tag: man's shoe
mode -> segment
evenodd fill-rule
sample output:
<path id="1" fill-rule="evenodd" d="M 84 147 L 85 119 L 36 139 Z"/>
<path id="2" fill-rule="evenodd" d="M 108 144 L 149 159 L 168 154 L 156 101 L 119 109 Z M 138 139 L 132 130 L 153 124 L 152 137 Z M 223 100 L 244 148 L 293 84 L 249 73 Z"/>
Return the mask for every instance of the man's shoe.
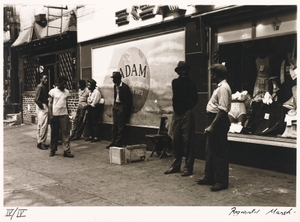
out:
<path id="1" fill-rule="evenodd" d="M 51 145 L 43 144 L 45 148 L 46 146 L 47 150 L 50 146 Z"/>
<path id="2" fill-rule="evenodd" d="M 52 152 L 50 152 L 49 155 L 49 157 L 53 157 L 55 155 L 55 151 L 54 153 Z"/>
<path id="3" fill-rule="evenodd" d="M 170 167 L 169 169 L 164 172 L 164 174 L 169 174 L 176 173 L 180 172 L 180 170 L 173 167 Z"/>
<path id="4" fill-rule="evenodd" d="M 97 138 L 94 139 L 90 141 L 93 142 L 99 142 L 101 140 Z"/>
<path id="5" fill-rule="evenodd" d="M 80 140 L 80 137 L 70 137 L 70 141 L 79 140 Z"/>
<path id="6" fill-rule="evenodd" d="M 185 170 L 181 176 L 184 177 L 192 175 L 192 172 L 190 171 Z"/>
<path id="7" fill-rule="evenodd" d="M 93 137 L 90 137 L 84 141 L 91 141 L 95 139 Z"/>
<path id="8" fill-rule="evenodd" d="M 208 180 L 204 178 L 205 179 L 202 179 L 196 180 L 196 183 L 200 185 L 214 185 L 214 182 Z"/>
<path id="9" fill-rule="evenodd" d="M 225 186 L 219 183 L 217 183 L 210 188 L 212 192 L 213 191 L 219 191 L 225 189 L 227 189 L 227 186 Z"/>
<path id="10" fill-rule="evenodd" d="M 63 157 L 67 157 L 72 158 L 75 156 L 69 152 L 64 152 Z"/>
<path id="11" fill-rule="evenodd" d="M 38 148 L 42 150 L 47 150 L 49 148 L 47 148 L 41 143 L 40 142 L 37 146 L 37 148 Z"/>

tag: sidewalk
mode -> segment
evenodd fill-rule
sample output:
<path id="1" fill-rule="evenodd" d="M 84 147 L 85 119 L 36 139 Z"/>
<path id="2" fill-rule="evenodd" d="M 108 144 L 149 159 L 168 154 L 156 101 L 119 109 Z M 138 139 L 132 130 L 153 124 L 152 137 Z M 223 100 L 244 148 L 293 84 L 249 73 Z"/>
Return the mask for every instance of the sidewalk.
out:
<path id="1" fill-rule="evenodd" d="M 296 207 L 296 176 L 238 165 L 230 164 L 230 172 L 229 189 L 218 192 L 211 192 L 209 186 L 196 185 L 195 180 L 203 176 L 205 161 L 196 159 L 194 167 L 194 174 L 188 177 L 182 177 L 179 173 L 167 175 L 163 173 L 171 164 L 171 156 L 160 159 L 155 153 L 151 158 L 149 150 L 147 161 L 140 161 L 125 165 L 109 164 L 109 151 L 105 148 L 110 141 L 103 141 L 96 143 L 85 142 L 83 138 L 77 141 L 71 141 L 71 150 L 75 153 L 75 158 L 64 158 L 62 146 L 58 147 L 57 154 L 53 157 L 48 157 L 49 151 L 40 150 L 36 148 L 36 125 L 21 125 L 21 126 L 4 127 L 4 156 L 3 160 L 4 166 L 4 207 L 14 207 L 23 206 L 27 207 L 42 206 L 236 206 Z"/>

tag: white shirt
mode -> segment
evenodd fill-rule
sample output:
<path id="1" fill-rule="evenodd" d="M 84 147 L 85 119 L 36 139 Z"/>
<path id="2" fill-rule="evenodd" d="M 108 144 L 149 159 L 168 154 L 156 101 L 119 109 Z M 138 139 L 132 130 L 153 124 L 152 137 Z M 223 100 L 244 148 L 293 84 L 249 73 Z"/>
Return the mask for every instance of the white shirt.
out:
<path id="1" fill-rule="evenodd" d="M 70 95 L 69 91 L 66 89 L 63 90 L 65 91 L 62 91 L 56 87 L 49 91 L 49 96 L 53 98 L 53 107 L 52 105 L 53 112 L 53 116 L 57 116 L 68 115 L 67 104 L 67 97 L 71 96 Z"/>
<path id="2" fill-rule="evenodd" d="M 218 113 L 219 110 L 223 110 L 228 113 L 229 112 L 231 108 L 231 104 L 232 94 L 231 89 L 229 85 L 226 80 L 222 80 L 218 85 L 218 87 L 214 90 L 213 94 L 210 99 L 207 105 L 206 110 L 207 112 L 214 113 Z"/>
<path id="3" fill-rule="evenodd" d="M 89 96 L 87 101 L 90 106 L 94 107 L 98 104 L 100 103 L 101 95 L 100 91 L 96 88 L 95 88 L 92 93 L 90 91 Z"/>

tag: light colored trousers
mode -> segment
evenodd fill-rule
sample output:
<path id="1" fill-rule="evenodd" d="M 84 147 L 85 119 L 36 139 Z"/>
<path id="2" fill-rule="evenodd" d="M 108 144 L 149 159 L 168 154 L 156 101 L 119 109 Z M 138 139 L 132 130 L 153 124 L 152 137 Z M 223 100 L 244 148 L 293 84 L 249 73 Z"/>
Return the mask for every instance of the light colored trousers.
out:
<path id="1" fill-rule="evenodd" d="M 45 144 L 47 138 L 48 128 L 48 107 L 47 105 L 43 103 L 43 109 L 40 109 L 36 104 L 36 109 L 38 121 L 37 128 L 37 143 L 40 143 Z"/>

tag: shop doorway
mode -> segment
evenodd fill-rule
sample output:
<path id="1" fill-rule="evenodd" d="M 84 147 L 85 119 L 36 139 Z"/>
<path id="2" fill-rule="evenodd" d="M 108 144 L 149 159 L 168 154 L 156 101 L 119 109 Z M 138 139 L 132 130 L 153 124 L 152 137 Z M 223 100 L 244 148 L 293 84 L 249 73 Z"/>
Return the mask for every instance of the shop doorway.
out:
<path id="1" fill-rule="evenodd" d="M 55 82 L 57 79 L 56 66 L 56 64 L 50 64 L 45 66 L 45 72 L 48 76 L 48 89 L 50 90 L 55 87 L 56 82 Z"/>

